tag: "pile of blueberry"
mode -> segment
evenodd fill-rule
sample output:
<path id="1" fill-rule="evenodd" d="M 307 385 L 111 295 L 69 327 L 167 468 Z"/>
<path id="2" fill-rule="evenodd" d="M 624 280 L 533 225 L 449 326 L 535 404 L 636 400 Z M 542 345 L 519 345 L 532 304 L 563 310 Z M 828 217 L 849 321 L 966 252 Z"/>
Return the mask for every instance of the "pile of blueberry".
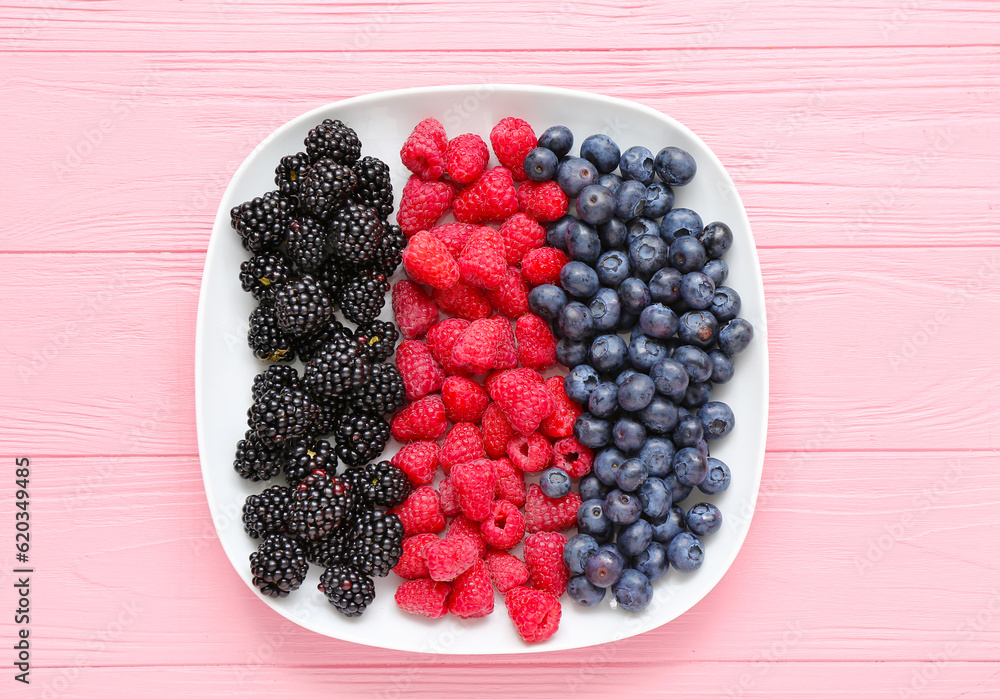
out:
<path id="1" fill-rule="evenodd" d="M 726 463 L 709 456 L 708 442 L 725 437 L 736 425 L 732 410 L 725 403 L 711 400 L 714 385 L 728 382 L 734 374 L 733 356 L 746 349 L 753 336 L 753 325 L 738 316 L 742 305 L 737 291 L 724 285 L 729 269 L 723 257 L 733 244 L 732 230 L 722 221 L 705 224 L 695 210 L 674 207 L 674 188 L 689 184 L 697 173 L 695 159 L 679 147 L 666 147 L 655 154 L 639 145 L 623 151 L 605 134 L 592 135 L 582 142 L 579 157 L 568 156 L 574 135 L 564 126 L 547 129 L 525 161 L 525 171 L 532 180 L 555 179 L 568 197 L 575 198 L 576 216 L 568 214 L 547 227 L 547 244 L 564 250 L 571 260 L 561 269 L 560 285 L 542 285 L 532 289 L 529 299 L 533 311 L 553 321 L 560 338 L 556 356 L 571 369 L 565 381 L 566 394 L 587 410 L 575 421 L 575 438 L 595 450 L 594 471 L 580 481 L 579 533 L 568 541 L 563 555 L 572 577 L 566 590 L 575 601 L 588 607 L 600 602 L 610 587 L 619 607 L 632 611 L 644 610 L 652 601 L 652 581 L 664 576 L 670 567 L 689 572 L 701 566 L 704 554 L 702 539 L 720 529 L 723 515 L 715 505 L 701 501 L 685 509 L 682 505 L 695 487 L 708 496 L 726 490 L 732 476 Z"/>

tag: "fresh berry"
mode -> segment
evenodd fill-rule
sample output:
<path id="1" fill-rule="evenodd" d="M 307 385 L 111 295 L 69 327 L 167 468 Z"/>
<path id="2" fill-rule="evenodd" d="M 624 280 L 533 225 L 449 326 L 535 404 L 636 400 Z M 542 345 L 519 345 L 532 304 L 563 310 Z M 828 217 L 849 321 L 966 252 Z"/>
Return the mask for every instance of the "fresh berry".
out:
<path id="1" fill-rule="evenodd" d="M 498 500 L 494 502 L 491 514 L 481 525 L 482 536 L 486 543 L 497 549 L 510 549 L 519 543 L 525 534 L 526 523 L 523 515 L 516 505 L 506 500 Z"/>
<path id="2" fill-rule="evenodd" d="M 559 161 L 559 157 L 550 149 L 543 147 L 536 147 L 526 155 L 524 162 L 524 166 L 526 177 L 533 181 L 539 182 L 553 179 L 556 175 Z"/>
<path id="3" fill-rule="evenodd" d="M 316 409 L 313 401 L 308 394 L 297 388 L 284 387 L 270 391 L 255 401 L 248 412 L 248 423 L 250 428 L 264 444 L 281 444 L 291 439 L 305 437 L 309 431 Z"/>
<path id="4" fill-rule="evenodd" d="M 547 498 L 536 483 L 528 487 L 525 505 L 525 517 L 528 532 L 532 533 L 542 531 L 560 531 L 573 527 L 577 520 L 577 513 L 582 502 L 578 494 L 572 492 L 563 498 L 557 499 Z"/>
<path id="5" fill-rule="evenodd" d="M 361 571 L 349 565 L 335 564 L 326 569 L 321 576 L 318 588 L 327 598 L 337 611 L 349 617 L 360 616 L 375 598 L 375 591 L 374 584 L 371 578 Z"/>
<path id="6" fill-rule="evenodd" d="M 557 499 L 563 497 L 571 491 L 572 482 L 568 474 L 561 469 L 554 467 L 549 467 L 540 474 L 539 485 L 543 492 L 547 497 Z"/>
<path id="7" fill-rule="evenodd" d="M 342 165 L 349 165 L 357 161 L 360 156 L 362 145 L 355 131 L 339 120 L 325 119 L 321 124 L 310 130 L 304 142 L 309 156 L 314 163 L 321 158 L 329 158 Z"/>
<path id="8" fill-rule="evenodd" d="M 509 421 L 500 406 L 495 403 L 490 403 L 482 416 L 482 432 L 486 451 L 488 456 L 494 460 L 506 454 L 507 445 L 513 437 L 514 433 Z"/>
<path id="9" fill-rule="evenodd" d="M 271 479 L 281 471 L 282 443 L 263 442 L 252 428 L 246 432 L 244 439 L 237 443 L 234 462 L 234 469 L 242 478 L 255 482 Z"/>
<path id="10" fill-rule="evenodd" d="M 340 292 L 340 304 L 343 314 L 349 321 L 358 325 L 363 325 L 374 321 L 380 313 L 385 303 L 385 296 L 389 286 L 384 274 L 375 270 L 364 270 L 344 284 Z"/>
<path id="11" fill-rule="evenodd" d="M 436 533 L 442 531 L 445 527 L 445 520 L 440 508 L 440 501 L 438 492 L 431 486 L 423 486 L 414 490 L 406 500 L 395 508 L 394 511 L 403 523 L 405 536 L 408 537 L 424 533 Z"/>
<path id="12" fill-rule="evenodd" d="M 430 328 L 427 332 L 426 342 L 435 357 L 442 365 L 447 375 L 454 375 L 464 373 L 464 368 L 454 360 L 454 349 L 457 343 L 461 340 L 471 322 L 458 318 L 448 318 Z"/>
<path id="13" fill-rule="evenodd" d="M 421 231 L 425 231 L 433 227 L 444 213 L 451 207 L 455 193 L 452 184 L 436 181 L 425 181 L 416 175 L 412 175 L 404 187 L 397 215 L 397 221 L 405 235 L 409 238 Z"/>
<path id="14" fill-rule="evenodd" d="M 515 467 L 508 457 L 501 457 L 493 461 L 497 479 L 496 499 L 508 501 L 517 507 L 523 506 L 526 499 L 526 487 L 523 472 Z"/>
<path id="15" fill-rule="evenodd" d="M 525 641 L 531 643 L 544 641 L 551 637 L 558 628 L 561 615 L 561 607 L 557 598 L 540 590 L 519 586 L 511 589 L 506 593 L 505 602 L 509 615 L 520 637 Z"/>
<path id="16" fill-rule="evenodd" d="M 252 395 L 255 401 L 271 390 L 287 387 L 295 388 L 300 386 L 300 380 L 297 370 L 293 367 L 286 365 L 270 365 L 266 370 L 257 374 L 254 378 L 252 388 Z"/>
<path id="17" fill-rule="evenodd" d="M 551 465 L 553 455 L 551 446 L 545 437 L 537 433 L 528 435 L 518 434 L 508 443 L 507 454 L 514 466 L 526 473 L 538 473 Z"/>
<path id="18" fill-rule="evenodd" d="M 486 564 L 481 560 L 477 560 L 471 568 L 457 577 L 452 584 L 452 589 L 448 602 L 448 612 L 460 618 L 478 618 L 491 614 L 494 606 L 494 594 Z"/>
<path id="19" fill-rule="evenodd" d="M 403 164 L 409 170 L 425 180 L 437 180 L 444 174 L 448 141 L 444 127 L 437 119 L 428 118 L 418 123 L 401 148 L 400 157 Z"/>
<path id="20" fill-rule="evenodd" d="M 524 560 L 529 570 L 531 583 L 536 588 L 558 597 L 562 595 L 565 590 L 569 576 L 569 572 L 563 559 L 563 552 L 567 540 L 564 535 L 554 532 L 540 532 L 529 535 L 525 540 L 524 549 Z"/>
<path id="21" fill-rule="evenodd" d="M 529 287 L 518 268 L 510 266 L 496 289 L 486 291 L 486 297 L 491 305 L 506 317 L 516 319 L 529 312 Z"/>
<path id="22" fill-rule="evenodd" d="M 340 532 L 328 538 L 301 542 L 306 550 L 307 562 L 324 568 L 343 563 L 347 552 L 353 540 L 348 536 L 339 535 L 347 532 Z"/>
<path id="23" fill-rule="evenodd" d="M 537 182 L 525 181 L 519 186 L 517 194 L 520 212 L 534 220 L 543 223 L 557 220 L 566 214 L 570 200 L 555 181 Z"/>
<path id="24" fill-rule="evenodd" d="M 456 222 L 452 222 L 435 226 L 427 231 L 441 241 L 453 256 L 457 259 L 461 254 L 470 237 L 478 230 L 479 226 L 473 224 Z"/>
<path id="25" fill-rule="evenodd" d="M 292 496 L 288 488 L 276 485 L 268 488 L 259 494 L 251 494 L 245 501 L 242 512 L 242 518 L 244 529 L 251 538 L 257 539 L 266 537 L 270 534 L 284 531 Z"/>
<path id="26" fill-rule="evenodd" d="M 461 339 L 455 344 L 452 356 L 453 361 L 457 364 L 465 367 L 474 374 L 481 374 L 495 367 L 498 349 L 501 338 L 498 326 L 489 319 L 480 319 L 472 322 L 465 331 Z"/>
<path id="27" fill-rule="evenodd" d="M 515 330 L 519 360 L 521 365 L 539 370 L 547 368 L 556 363 L 555 351 L 557 342 L 548 324 L 540 317 L 530 313 L 526 313 L 517 319 Z"/>
<path id="28" fill-rule="evenodd" d="M 399 339 L 399 331 L 391 322 L 374 320 L 358 327 L 354 334 L 355 341 L 366 348 L 370 361 L 374 363 L 380 363 L 386 361 L 394 353 L 396 344 Z"/>
<path id="29" fill-rule="evenodd" d="M 447 428 L 447 420 L 444 405 L 439 395 L 428 395 L 416 401 L 405 407 L 392 418 L 391 425 L 392 434 L 397 441 L 405 443 L 416 440 L 436 439 L 444 435 Z"/>
<path id="30" fill-rule="evenodd" d="M 255 299 L 260 300 L 270 297 L 275 288 L 293 279 L 297 275 L 291 263 L 285 256 L 278 252 L 263 252 L 241 263 L 239 276 L 243 290 L 252 294 Z"/>
<path id="31" fill-rule="evenodd" d="M 372 208 L 358 204 L 349 204 L 332 215 L 329 232 L 329 241 L 332 253 L 342 265 L 363 265 L 370 261 L 378 252 L 386 232 L 385 227 L 377 212 Z"/>
<path id="32" fill-rule="evenodd" d="M 482 386 L 468 378 L 452 376 L 445 379 L 441 389 L 442 396 L 448 419 L 454 423 L 466 422 L 471 423 L 479 423 L 490 401 L 488 395 Z"/>
<path id="33" fill-rule="evenodd" d="M 446 153 L 446 170 L 451 179 L 462 184 L 467 184 L 476 180 L 483 172 L 489 159 L 489 150 L 484 140 L 476 134 L 468 133 L 457 136 L 449 141 Z"/>
<path id="34" fill-rule="evenodd" d="M 530 250 L 541 247 L 545 243 L 546 229 L 535 220 L 522 213 L 515 213 L 504 222 L 498 230 L 503 243 L 505 259 L 509 265 L 519 265 L 525 254 Z"/>
<path id="35" fill-rule="evenodd" d="M 446 516 L 453 517 L 461 512 L 461 507 L 457 490 L 449 478 L 445 477 L 439 484 L 440 498 L 440 505 L 442 513 Z"/>
<path id="36" fill-rule="evenodd" d="M 575 421 L 583 412 L 579 405 L 572 400 L 566 395 L 564 377 L 556 376 L 546 380 L 545 385 L 555 399 L 556 405 L 555 411 L 543 420 L 538 429 L 546 436 L 553 439 L 563 438 L 572 436 Z"/>
<path id="37" fill-rule="evenodd" d="M 247 338 L 248 344 L 256 357 L 263 361 L 292 361 L 295 357 L 295 345 L 293 339 L 281 326 L 277 318 L 273 302 L 269 299 L 264 299 L 251 313 L 248 320 L 248 331 Z"/>
<path id="38" fill-rule="evenodd" d="M 319 271 L 330 253 L 327 247 L 328 237 L 326 226 L 313 219 L 307 218 L 302 218 L 293 221 L 289 224 L 286 243 L 289 260 L 295 264 L 302 271 L 312 273 Z"/>
<path id="39" fill-rule="evenodd" d="M 522 560 L 504 551 L 490 550 L 484 558 L 492 583 L 502 595 L 511 589 L 525 584 L 528 580 L 530 575 L 526 565 Z"/>
<path id="40" fill-rule="evenodd" d="M 328 476 L 326 472 L 317 469 L 294 489 L 288 517 L 288 530 L 303 539 L 313 540 L 327 537 L 345 522 L 355 503 L 355 498 L 348 485 L 336 477 Z"/>
<path id="41" fill-rule="evenodd" d="M 398 562 L 402 552 L 403 526 L 397 515 L 390 513 L 386 514 L 376 509 L 365 509 L 353 524 L 350 532 L 351 540 L 350 550 L 346 552 L 347 563 L 365 573 L 384 578 Z"/>
<path id="42" fill-rule="evenodd" d="M 301 586 L 308 571 L 308 564 L 305 550 L 300 542 L 289 536 L 279 533 L 273 533 L 268 536 L 250 556 L 250 566 L 253 584 L 265 595 L 272 597 L 284 597 Z"/>
<path id="43" fill-rule="evenodd" d="M 476 544 L 470 539 L 466 537 L 452 537 L 440 539 L 430 543 L 424 550 L 424 556 L 430 578 L 437 581 L 451 581 L 470 568 L 479 559 Z"/>
<path id="44" fill-rule="evenodd" d="M 349 333 L 344 332 L 336 335 L 320 347 L 306 365 L 303 377 L 303 387 L 316 396 L 336 396 L 347 393 L 367 379 L 371 366 L 366 352 Z"/>
<path id="45" fill-rule="evenodd" d="M 442 617 L 448 613 L 448 599 L 451 592 L 451 587 L 448 583 L 436 581 L 426 578 L 409 580 L 399 585 L 395 593 L 395 600 L 398 608 L 408 613 L 434 619 Z"/>
<path id="46" fill-rule="evenodd" d="M 483 289 L 460 280 L 453 286 L 445 290 L 435 289 L 433 293 L 433 300 L 442 311 L 466 320 L 471 321 L 489 317 L 492 313 L 493 309 Z"/>
<path id="47" fill-rule="evenodd" d="M 359 203 L 375 210 L 384 221 L 393 212 L 393 193 L 390 178 L 390 171 L 387 164 L 375 157 L 367 156 L 352 165 L 351 169 L 357 177 L 357 185 L 354 191 L 354 199 Z"/>
<path id="48" fill-rule="evenodd" d="M 449 474 L 454 465 L 478 459 L 484 459 L 486 455 L 481 434 L 478 427 L 470 422 L 459 422 L 453 426 L 447 435 L 441 449 L 440 456 L 440 464 L 445 473 Z"/>
<path id="49" fill-rule="evenodd" d="M 415 281 L 426 284 L 437 289 L 447 289 L 455 285 L 459 279 L 459 265 L 445 247 L 437 238 L 426 232 L 419 232 L 411 238 L 403 253 L 403 266 L 409 276 Z"/>
<path id="50" fill-rule="evenodd" d="M 399 560 L 393 570 L 399 576 L 408 579 L 425 578 L 429 576 L 425 556 L 426 548 L 432 543 L 439 539 L 434 533 L 423 533 L 403 539 L 401 546 L 402 550 Z"/>
<path id="51" fill-rule="evenodd" d="M 420 336 L 436 323 L 438 318 L 438 308 L 427 293 L 417 284 L 408 280 L 400 280 L 393 286 L 392 299 L 392 306 L 395 320 L 405 339 L 411 340 Z"/>
<path id="52" fill-rule="evenodd" d="M 390 427 L 380 414 L 357 412 L 342 418 L 335 431 L 336 445 L 338 457 L 343 463 L 350 465 L 359 465 L 379 457 L 382 453 L 390 437 Z"/>
<path id="53" fill-rule="evenodd" d="M 503 242 L 498 231 L 488 226 L 481 226 L 470 238 L 458 259 L 458 263 L 461 279 L 469 284 L 487 289 L 494 289 L 499 286 L 507 270 L 505 259 Z"/>
<path id="54" fill-rule="evenodd" d="M 442 367 L 435 359 L 427 345 L 417 340 L 405 340 L 398 348 L 396 354 L 396 364 L 402 377 L 405 386 L 407 398 L 411 400 L 416 400 L 428 394 L 438 391 L 442 386 L 445 380 L 445 373 Z"/>
<path id="55" fill-rule="evenodd" d="M 481 177 L 461 191 L 454 199 L 452 206 L 455 217 L 460 222 L 477 224 L 489 221 L 502 221 L 515 213 L 518 209 L 517 195 L 511 171 L 502 167 L 497 167 L 485 172 Z"/>
<path id="56" fill-rule="evenodd" d="M 487 547 L 486 543 L 480 530 L 480 523 L 472 520 L 463 514 L 458 514 L 450 523 L 446 532 L 446 538 L 460 536 L 468 538 L 476 546 L 477 557 L 481 558 L 486 553 Z"/>
<path id="57" fill-rule="evenodd" d="M 303 211 L 318 219 L 325 220 L 346 203 L 347 199 L 357 187 L 358 179 L 354 172 L 344 164 L 340 164 L 329 158 L 320 158 L 308 169 L 299 184 L 297 193 L 299 204 Z"/>
<path id="58" fill-rule="evenodd" d="M 496 485 L 496 475 L 492 462 L 486 459 L 455 464 L 451 470 L 450 477 L 458 492 L 460 504 L 465 515 L 474 520 L 481 522 L 490 516 Z"/>
<path id="59" fill-rule="evenodd" d="M 305 274 L 301 279 L 286 283 L 274 291 L 274 311 L 282 330 L 291 337 L 300 337 L 315 334 L 325 326 L 333 316 L 334 308 L 332 300 L 326 291 L 315 278 Z"/>
<path id="60" fill-rule="evenodd" d="M 303 152 L 299 152 L 292 155 L 287 155 L 281 158 L 275 172 L 275 182 L 281 194 L 288 196 L 296 195 L 300 184 L 311 164 L 309 156 Z"/>
<path id="61" fill-rule="evenodd" d="M 333 446 L 327 440 L 294 440 L 287 445 L 282 458 L 283 468 L 286 480 L 289 486 L 294 489 L 314 471 L 319 470 L 329 473 L 335 473 L 338 465 L 337 457 Z"/>
<path id="62" fill-rule="evenodd" d="M 402 250 L 406 247 L 408 239 L 397 224 L 384 222 L 384 234 L 379 248 L 368 264 L 388 277 L 392 276 L 402 262 Z"/>
<path id="63" fill-rule="evenodd" d="M 397 454 L 393 456 L 391 462 L 405 472 L 414 485 L 427 485 L 433 481 L 439 462 L 440 447 L 436 442 L 428 441 L 417 441 L 403 446 Z"/>
<path id="64" fill-rule="evenodd" d="M 547 247 L 530 250 L 522 260 L 522 272 L 526 280 L 533 286 L 545 284 L 559 284 L 562 267 L 570 261 L 567 255 L 559 249 Z"/>
<path id="65" fill-rule="evenodd" d="M 496 327 L 499 340 L 494 368 L 498 370 L 512 369 L 518 366 L 518 355 L 515 336 L 509 319 L 501 315 L 496 315 L 489 319 Z"/>
<path id="66" fill-rule="evenodd" d="M 295 205 L 293 199 L 283 196 L 276 191 L 272 191 L 232 208 L 230 213 L 232 226 L 240 236 L 244 249 L 256 253 L 272 250 L 284 243 L 287 235 L 287 227 L 295 215 Z"/>
<path id="67" fill-rule="evenodd" d="M 537 139 L 530 125 L 524 120 L 514 117 L 508 117 L 501 120 L 492 130 L 490 134 L 490 140 L 493 150 L 501 164 L 512 171 L 514 177 L 518 180 L 525 180 L 524 161 L 527 154 L 537 146 Z"/>
<path id="68" fill-rule="evenodd" d="M 530 434 L 536 431 L 540 423 L 556 409 L 556 403 L 552 395 L 542 383 L 537 373 L 529 369 L 517 369 L 502 373 L 489 390 L 492 399 L 500 405 L 513 428 L 522 434 Z"/>
<path id="69" fill-rule="evenodd" d="M 372 462 L 362 468 L 347 469 L 358 474 L 350 480 L 355 491 L 356 500 L 384 507 L 392 507 L 404 501 L 413 490 L 407 475 L 402 469 L 388 461 Z"/>
<path id="70" fill-rule="evenodd" d="M 579 479 L 591 472 L 593 463 L 593 453 L 589 448 L 582 445 L 574 437 L 570 436 L 557 440 L 553 446 L 554 466 L 563 470 L 572 478 Z"/>

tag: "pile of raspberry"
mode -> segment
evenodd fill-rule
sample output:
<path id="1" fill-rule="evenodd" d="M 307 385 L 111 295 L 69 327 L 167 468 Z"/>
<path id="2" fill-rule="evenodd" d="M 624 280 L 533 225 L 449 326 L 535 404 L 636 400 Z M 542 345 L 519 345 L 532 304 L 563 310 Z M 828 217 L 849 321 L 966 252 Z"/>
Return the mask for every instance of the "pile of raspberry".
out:
<path id="1" fill-rule="evenodd" d="M 397 220 L 408 240 L 402 255 L 406 278 L 392 288 L 392 308 L 403 338 L 395 357 L 410 403 L 391 418 L 391 435 L 404 445 L 391 462 L 407 473 L 415 490 L 393 510 L 404 525 L 403 553 L 393 570 L 404 579 L 394 597 L 401 610 L 434 619 L 450 613 L 462 618 L 484 617 L 494 611 L 494 589 L 504 595 L 505 607 L 519 635 L 527 642 L 545 641 L 557 630 L 569 572 L 562 557 L 566 538 L 561 532 L 574 527 L 581 500 L 577 492 L 549 498 L 537 483 L 526 484 L 526 477 L 557 467 L 576 480 L 590 472 L 594 455 L 573 437 L 573 426 L 582 409 L 566 396 L 562 377 L 542 374 L 556 363 L 556 339 L 546 321 L 531 311 L 527 297 L 533 286 L 556 283 L 567 258 L 563 251 L 545 246 L 545 223 L 565 215 L 569 200 L 556 183 L 525 181 L 524 158 L 538 143 L 528 122 L 505 117 L 490 132 L 490 143 L 500 166 L 489 168 L 490 152 L 485 140 L 471 132 L 448 139 L 441 122 L 430 118 L 419 123 L 401 148 L 401 161 L 413 173 L 403 191 Z M 449 210 L 456 221 L 440 223 Z"/>

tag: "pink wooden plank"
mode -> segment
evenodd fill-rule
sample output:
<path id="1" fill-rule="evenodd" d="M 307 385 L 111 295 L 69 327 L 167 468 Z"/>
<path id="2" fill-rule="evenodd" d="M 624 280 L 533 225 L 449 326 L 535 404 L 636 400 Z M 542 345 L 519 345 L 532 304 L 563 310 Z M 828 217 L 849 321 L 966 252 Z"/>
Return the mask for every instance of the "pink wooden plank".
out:
<path id="1" fill-rule="evenodd" d="M 982 182 L 1000 155 L 1000 129 L 995 118 L 1000 90 L 996 48 L 978 47 L 946 50 L 817 49 L 808 51 L 706 50 L 679 68 L 671 51 L 579 51 L 564 55 L 539 52 L 505 52 L 503 65 L 484 71 L 481 54 L 465 52 L 337 55 L 280 52 L 260 54 L 90 53 L 7 55 L 10 77 L 0 85 L 3 103 L 21 105 L 0 115 L 11 161 L 34 164 L 0 174 L 5 190 L 21 192 L 5 205 L 13 224 L 0 229 L 0 249 L 18 251 L 203 250 L 224 186 L 245 155 L 275 127 L 306 110 L 345 97 L 390 88 L 490 80 L 550 84 L 605 91 L 653 106 L 686 122 L 714 148 L 736 179 L 761 246 L 996 245 L 994 202 Z M 47 211 L 46 226 L 34 225 L 40 205 Z"/>

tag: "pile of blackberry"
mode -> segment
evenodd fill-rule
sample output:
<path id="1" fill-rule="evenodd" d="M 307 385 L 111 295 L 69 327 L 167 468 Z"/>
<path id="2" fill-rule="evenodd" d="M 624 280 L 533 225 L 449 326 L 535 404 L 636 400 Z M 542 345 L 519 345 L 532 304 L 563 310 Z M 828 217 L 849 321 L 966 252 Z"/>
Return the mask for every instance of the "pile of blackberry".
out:
<path id="1" fill-rule="evenodd" d="M 405 499 L 411 490 L 407 475 L 387 461 L 378 461 L 391 434 L 385 416 L 399 409 L 406 396 L 401 376 L 390 361 L 400 334 L 392 324 L 377 319 L 407 240 L 397 225 L 387 220 L 394 210 L 388 165 L 372 156 L 361 158 L 361 142 L 356 132 L 341 121 L 327 119 L 307 133 L 303 151 L 282 157 L 275 170 L 275 189 L 231 209 L 231 223 L 251 257 L 241 264 L 239 281 L 256 303 L 249 319 L 248 343 L 255 357 L 270 364 L 254 379 L 247 432 L 236 448 L 234 467 L 239 476 L 267 487 L 247 498 L 243 510 L 244 531 L 261 545 L 249 558 L 254 585 L 265 595 L 282 598 L 301 586 L 311 564 L 325 568 L 319 587 L 338 611 L 349 616 L 359 616 L 374 598 L 373 576 L 385 576 L 399 559 L 403 531 L 398 517 L 385 511 Z"/>

